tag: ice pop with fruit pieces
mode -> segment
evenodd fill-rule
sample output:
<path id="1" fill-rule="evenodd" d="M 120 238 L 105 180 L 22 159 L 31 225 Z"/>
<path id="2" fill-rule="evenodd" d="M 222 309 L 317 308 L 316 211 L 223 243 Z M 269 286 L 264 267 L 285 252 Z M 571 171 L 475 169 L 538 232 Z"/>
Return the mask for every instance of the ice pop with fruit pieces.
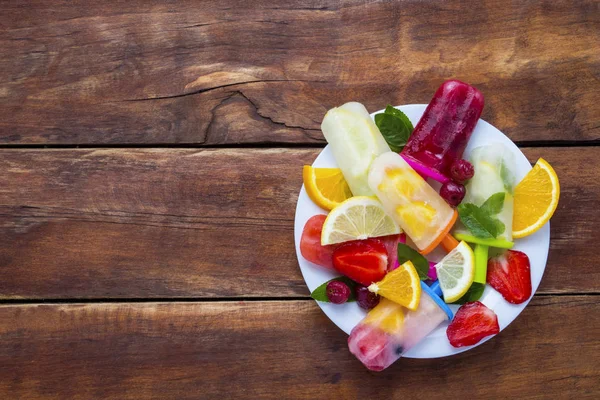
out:
<path id="1" fill-rule="evenodd" d="M 322 121 L 321 128 L 324 136 L 330 146 L 337 165 L 340 169 L 354 196 L 372 196 L 373 194 L 367 183 L 367 176 L 371 162 L 380 154 L 391 150 L 363 104 L 356 102 L 349 102 L 339 107 L 329 110 Z"/>
<path id="2" fill-rule="evenodd" d="M 513 247 L 512 236 L 513 206 L 513 193 L 515 182 L 515 176 L 513 171 L 515 164 L 515 158 L 510 149 L 500 142 L 474 148 L 470 155 L 469 160 L 474 166 L 475 174 L 466 186 L 467 192 L 462 204 L 473 204 L 482 209 L 500 222 L 499 233 L 494 237 L 484 238 L 476 236 L 474 232 L 470 232 L 463 224 L 458 224 L 454 234 L 455 238 L 474 244 L 475 264 L 475 273 L 474 282 L 486 284 L 488 247 L 509 248 Z M 490 207 L 492 195 L 504 194 L 503 201 L 495 207 Z"/>
<path id="3" fill-rule="evenodd" d="M 431 287 L 421 282 L 422 291 L 419 306 L 416 311 L 411 311 L 383 297 L 380 302 L 352 331 L 348 340 L 349 349 L 369 370 L 380 371 L 386 368 L 401 357 L 435 329 L 440 323 L 453 318 L 452 310 L 440 299 L 441 291 L 436 281 Z"/>
<path id="4" fill-rule="evenodd" d="M 409 164 L 398 154 L 393 152 L 387 152 L 380 155 L 372 162 L 368 177 L 369 186 L 379 199 L 386 211 L 412 240 L 422 254 L 427 254 L 443 241 L 447 251 L 457 244 L 448 234 L 458 215 L 425 180 L 411 168 Z"/>
<path id="5" fill-rule="evenodd" d="M 476 88 L 457 80 L 450 80 L 445 82 L 439 87 L 418 123 L 401 153 L 405 159 L 418 173 L 443 183 L 447 182 L 450 178 L 450 168 L 455 161 L 460 160 L 471 135 L 481 115 L 484 105 L 483 95 Z"/>

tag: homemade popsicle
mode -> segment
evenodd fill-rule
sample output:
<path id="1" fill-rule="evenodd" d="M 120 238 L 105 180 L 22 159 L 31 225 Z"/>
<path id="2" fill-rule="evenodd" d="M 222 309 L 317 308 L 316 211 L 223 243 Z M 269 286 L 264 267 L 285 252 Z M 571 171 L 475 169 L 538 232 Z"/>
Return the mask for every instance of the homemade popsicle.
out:
<path id="1" fill-rule="evenodd" d="M 339 107 L 329 110 L 322 121 L 321 128 L 334 156 L 337 165 L 342 172 L 354 196 L 372 196 L 373 194 L 367 183 L 367 176 L 371 162 L 380 154 L 391 150 L 364 106 L 357 102 L 349 102 Z"/>
<path id="2" fill-rule="evenodd" d="M 454 235 L 457 239 L 476 244 L 474 248 L 475 260 L 475 274 L 474 281 L 485 284 L 486 278 L 488 247 L 510 248 L 513 246 L 512 237 L 513 205 L 513 193 L 515 182 L 515 177 L 514 173 L 515 161 L 514 155 L 508 147 L 501 143 L 494 143 L 473 149 L 468 160 L 474 165 L 475 174 L 466 186 L 466 195 L 462 204 L 471 203 L 480 207 L 494 195 L 504 193 L 504 200 L 499 209 L 493 211 L 490 215 L 501 222 L 501 232 L 494 238 L 483 238 L 475 236 L 461 223 L 457 225 Z"/>
<path id="3" fill-rule="evenodd" d="M 416 311 L 411 311 L 383 297 L 380 302 L 352 331 L 348 340 L 349 350 L 369 369 L 375 371 L 381 371 L 393 363 L 435 329 L 442 322 L 453 318 L 452 310 L 439 298 L 441 291 L 436 281 L 430 288 L 422 281 L 421 284 L 422 290 L 419 306 Z"/>
<path id="4" fill-rule="evenodd" d="M 388 152 L 379 156 L 372 162 L 368 177 L 369 186 L 379 199 L 387 213 L 392 217 L 416 245 L 422 254 L 427 254 L 443 241 L 456 220 L 457 214 L 425 180 L 411 168 L 408 164 L 398 153 Z"/>
<path id="5" fill-rule="evenodd" d="M 460 159 L 484 107 L 484 97 L 476 88 L 457 80 L 450 80 L 445 82 L 439 87 L 418 123 L 401 153 L 406 160 L 418 173 L 444 183 L 450 179 L 450 168 L 454 161 Z"/>

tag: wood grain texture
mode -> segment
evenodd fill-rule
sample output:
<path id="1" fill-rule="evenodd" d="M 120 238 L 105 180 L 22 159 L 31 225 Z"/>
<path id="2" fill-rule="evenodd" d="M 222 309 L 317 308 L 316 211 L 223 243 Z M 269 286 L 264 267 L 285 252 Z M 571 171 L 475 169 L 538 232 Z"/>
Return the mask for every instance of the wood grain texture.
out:
<path id="1" fill-rule="evenodd" d="M 449 393 L 458 398 L 497 399 L 500 393 L 508 398 L 546 398 L 551 393 L 554 399 L 597 399 L 600 394 L 598 364 L 600 320 L 589 317 L 600 313 L 600 306 L 595 296 L 535 297 L 518 319 L 497 337 L 473 350 L 450 358 L 423 360 L 402 359 L 381 373 L 370 373 L 347 350 L 347 336 L 328 320 L 313 301 L 226 303 L 43 305 L 0 306 L 0 394 L 3 398 L 136 399 L 278 399 L 337 398 L 341 399 L 374 398 L 404 399 L 413 397 L 447 399 Z"/>
<path id="2" fill-rule="evenodd" d="M 388 2 L 323 0 L 270 2 L 261 0 L 161 1 L 98 2 L 29 0 L 0 2 L 0 52 L 5 55 L 0 61 L 0 144 L 146 144 L 189 143 L 209 145 L 251 143 L 311 143 L 324 141 L 318 126 L 326 110 L 349 100 L 360 100 L 373 112 L 389 104 L 427 103 L 444 78 L 458 78 L 476 85 L 487 96 L 484 118 L 518 141 L 562 140 L 598 141 L 600 137 L 600 4 L 596 1 L 517 1 L 486 0 L 469 4 L 461 1 L 427 2 L 412 0 Z"/>
<path id="3" fill-rule="evenodd" d="M 67 298 L 274 297 L 307 296 L 308 292 L 299 270 L 294 247 L 293 222 L 298 193 L 302 184 L 301 166 L 313 161 L 321 149 L 238 149 L 180 150 L 99 149 L 93 150 L 0 150 L 0 250 L 0 297 L 7 299 L 34 298 Z M 552 238 L 548 265 L 539 292 L 544 293 L 597 293 L 600 281 L 598 252 L 590 251 L 600 240 L 600 232 L 597 228 L 600 170 L 597 147 L 578 148 L 537 148 L 523 150 L 533 163 L 541 155 L 555 167 L 562 183 L 561 201 L 552 222 Z"/>

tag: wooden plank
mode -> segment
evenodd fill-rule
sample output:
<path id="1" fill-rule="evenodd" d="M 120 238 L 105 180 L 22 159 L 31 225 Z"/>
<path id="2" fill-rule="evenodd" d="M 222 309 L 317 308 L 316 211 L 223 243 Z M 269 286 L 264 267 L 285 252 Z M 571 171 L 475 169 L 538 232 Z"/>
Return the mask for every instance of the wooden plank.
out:
<path id="1" fill-rule="evenodd" d="M 454 77 L 470 82 L 484 91 L 487 105 L 483 117 L 517 140 L 599 140 L 600 93 L 597 89 L 600 64 L 600 4 L 595 0 L 539 2 L 534 0 L 514 2 L 487 0 L 467 5 L 460 1 L 411 1 L 379 2 L 320 0 L 303 4 L 288 0 L 274 4 L 257 0 L 179 1 L 173 4 L 158 0 L 106 1 L 101 2 L 28 0 L 0 3 L 0 52 L 9 56 L 0 59 L 0 144 L 56 144 L 183 143 L 206 144 L 273 143 L 311 143 L 324 141 L 318 126 L 326 110 L 349 100 L 359 100 L 373 111 L 391 104 L 427 103 L 442 80 Z"/>
<path id="2" fill-rule="evenodd" d="M 492 399 L 501 395 L 510 398 L 563 398 L 596 399 L 600 396 L 598 363 L 600 320 L 591 316 L 600 313 L 600 306 L 595 296 L 562 296 L 558 297 L 536 297 L 519 318 L 501 334 L 476 349 L 448 358 L 425 360 L 403 359 L 381 373 L 369 373 L 347 350 L 346 335 L 328 320 L 313 301 L 229 303 L 195 303 L 51 305 L 13 305 L 0 307 L 0 390 L 3 398 L 138 399 L 214 399 L 231 398 L 276 399 L 337 398 L 344 399 L 371 398 L 410 399 L 417 393 L 423 398 L 465 398 Z"/>
<path id="3" fill-rule="evenodd" d="M 0 298 L 69 298 L 264 297 L 308 296 L 308 292 L 298 268 L 293 239 L 293 221 L 297 198 L 302 183 L 301 166 L 314 160 L 320 149 L 277 149 L 163 150 L 110 149 L 102 150 L 0 150 L 0 250 Z M 597 147 L 524 149 L 532 162 L 542 155 L 556 168 L 562 183 L 561 202 L 552 222 L 552 239 L 548 266 L 540 289 L 542 293 L 597 293 L 600 281 L 598 252 L 590 251 L 600 240 L 600 232 L 597 228 L 600 170 Z"/>

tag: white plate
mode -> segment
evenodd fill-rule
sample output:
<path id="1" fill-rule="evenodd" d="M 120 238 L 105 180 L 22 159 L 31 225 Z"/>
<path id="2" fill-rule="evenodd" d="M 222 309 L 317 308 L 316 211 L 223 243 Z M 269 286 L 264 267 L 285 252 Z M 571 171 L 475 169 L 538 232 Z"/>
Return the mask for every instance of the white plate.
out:
<path id="1" fill-rule="evenodd" d="M 313 203 L 307 195 L 303 185 L 300 192 L 295 217 L 295 241 L 298 260 L 305 282 L 311 292 L 321 284 L 339 275 L 323 269 L 304 259 L 300 253 L 299 246 L 303 227 L 310 217 L 317 214 L 327 214 L 327 212 Z M 540 284 L 545 268 L 549 249 L 550 227 L 548 222 L 542 229 L 528 237 L 516 240 L 514 248 L 527 254 L 530 260 L 533 290 L 535 292 Z M 473 147 L 496 142 L 502 142 L 514 151 L 517 164 L 515 170 L 518 183 L 532 167 L 527 159 L 514 143 L 496 128 L 481 119 L 476 126 L 465 152 L 466 158 Z M 441 325 L 416 346 L 406 353 L 404 357 L 413 358 L 431 358 L 442 357 L 460 353 L 482 344 L 491 337 L 483 340 L 474 346 L 459 348 L 452 347 L 446 336 L 447 323 Z M 348 303 L 341 305 L 317 302 L 326 315 L 340 328 L 348 334 L 366 314 L 356 303 Z M 497 313 L 501 331 L 507 327 L 523 310 L 529 301 L 519 305 L 512 305 L 505 301 L 499 293 L 487 285 L 480 301 Z M 423 103 L 396 107 L 409 117 L 415 126 L 427 107 Z M 337 167 L 328 145 L 313 162 L 314 167 Z M 459 307 L 451 305 L 454 312 Z"/>

